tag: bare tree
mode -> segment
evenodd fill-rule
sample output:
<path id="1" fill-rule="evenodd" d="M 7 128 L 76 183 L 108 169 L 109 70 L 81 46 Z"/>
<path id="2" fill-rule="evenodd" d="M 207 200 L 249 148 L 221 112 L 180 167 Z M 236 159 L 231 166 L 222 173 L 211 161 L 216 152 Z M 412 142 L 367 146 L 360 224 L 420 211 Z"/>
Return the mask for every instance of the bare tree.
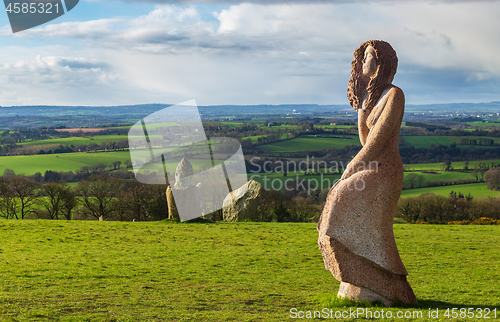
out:
<path id="1" fill-rule="evenodd" d="M 114 200 L 120 192 L 122 183 L 122 180 L 112 176 L 101 174 L 103 175 L 94 175 L 90 176 L 89 181 L 80 181 L 78 184 L 78 189 L 81 194 L 83 206 L 87 212 L 97 219 L 101 221 L 110 216 L 113 211 L 114 205 Z"/>
<path id="2" fill-rule="evenodd" d="M 488 183 L 488 189 L 495 190 L 500 190 L 500 167 L 495 167 L 497 168 L 492 168 L 487 171 L 484 176 L 484 180 Z"/>
<path id="3" fill-rule="evenodd" d="M 74 191 L 72 188 L 65 184 L 65 188 L 62 192 L 62 202 L 63 202 L 61 211 L 63 215 L 66 220 L 71 220 L 72 218 L 72 212 L 74 208 L 78 205 L 78 199 L 77 199 Z"/>
<path id="4" fill-rule="evenodd" d="M 77 200 L 71 188 L 65 183 L 55 183 L 53 182 L 43 185 L 41 190 L 46 197 L 39 200 L 44 209 L 42 213 L 51 219 L 58 219 L 62 216 L 69 220 L 71 219 L 71 213 L 73 209 L 77 204 Z"/>
<path id="5" fill-rule="evenodd" d="M 11 219 L 15 218 L 18 219 L 18 204 L 15 197 L 13 190 L 9 187 L 8 179 L 3 176 L 0 180 L 0 215 L 7 219 Z"/>
<path id="6" fill-rule="evenodd" d="M 134 219 L 138 221 L 157 220 L 168 218 L 168 210 L 166 204 L 166 194 L 165 196 L 166 185 L 158 185 L 144 184 L 134 180 L 129 182 L 128 181 L 124 190 L 119 197 L 119 201 L 116 207 L 120 220 L 129 220 Z"/>
<path id="7" fill-rule="evenodd" d="M 24 219 L 29 214 L 34 212 L 34 208 L 37 202 L 39 184 L 28 178 L 21 176 L 14 176 L 10 178 L 3 179 L 0 185 L 0 192 L 2 197 L 0 201 L 0 211 L 4 217 L 9 218 Z"/>
<path id="8" fill-rule="evenodd" d="M 409 174 L 408 174 L 406 178 L 410 183 L 410 188 L 415 188 L 417 181 L 417 174 L 415 173 L 411 173 Z"/>
<path id="9" fill-rule="evenodd" d="M 49 182 L 42 186 L 41 191 L 44 198 L 40 198 L 40 203 L 44 209 L 39 211 L 39 213 L 51 219 L 59 219 L 60 210 L 62 206 L 62 203 L 60 189 L 60 185 L 55 182 Z"/>

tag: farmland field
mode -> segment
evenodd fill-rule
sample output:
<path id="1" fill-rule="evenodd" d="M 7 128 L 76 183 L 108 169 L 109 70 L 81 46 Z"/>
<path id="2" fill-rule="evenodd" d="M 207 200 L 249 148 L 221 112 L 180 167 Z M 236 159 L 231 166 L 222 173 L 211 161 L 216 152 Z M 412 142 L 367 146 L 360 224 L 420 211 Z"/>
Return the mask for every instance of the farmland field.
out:
<path id="1" fill-rule="evenodd" d="M 95 153 L 87 153 L 83 152 L 77 153 L 49 154 L 26 156 L 4 156 L 0 157 L 0 173 L 3 173 L 7 169 L 14 170 L 16 174 L 32 175 L 38 172 L 43 174 L 46 170 L 59 171 L 72 171 L 74 172 L 84 166 L 94 165 L 101 163 L 108 165 L 116 161 L 121 161 L 123 165 L 126 160 L 130 160 L 130 155 L 129 151 L 115 151 L 117 152 Z"/>
<path id="2" fill-rule="evenodd" d="M 498 120 L 491 120 L 485 121 L 467 122 L 467 125 L 472 126 L 478 126 L 482 127 L 491 126 L 500 126 L 500 120 L 496 119 Z"/>
<path id="3" fill-rule="evenodd" d="M 459 179 L 475 179 L 475 176 L 470 172 L 457 172 L 443 171 L 439 173 L 433 173 L 411 172 L 405 172 L 405 178 L 404 182 L 405 186 L 410 186 L 410 180 L 408 180 L 408 176 L 412 174 L 412 173 L 423 176 L 425 180 L 425 183 L 436 182 L 448 180 Z"/>
<path id="4" fill-rule="evenodd" d="M 114 141 L 118 141 L 123 139 L 128 140 L 127 135 L 93 135 L 95 136 L 83 137 L 78 137 L 58 138 L 42 140 L 30 141 L 19 143 L 19 145 L 38 145 L 57 144 L 61 144 L 74 145 L 74 146 L 82 144 L 87 145 L 91 143 L 95 143 L 100 145 L 103 142 L 110 141 L 108 142 Z"/>
<path id="5" fill-rule="evenodd" d="M 443 171 L 443 163 L 415 163 L 413 164 L 405 164 L 404 166 L 406 170 L 427 171 Z M 500 165 L 500 160 L 480 160 L 476 161 L 469 161 L 468 165 L 469 169 L 472 169 L 479 166 L 481 164 L 485 164 L 489 166 L 496 165 Z M 465 161 L 460 161 L 458 162 L 452 162 L 451 164 L 454 169 L 464 169 L 465 165 Z"/>
<path id="6" fill-rule="evenodd" d="M 307 150 L 320 150 L 324 148 L 343 148 L 347 145 L 360 145 L 359 137 L 355 136 L 332 134 L 322 134 L 322 137 L 314 137 L 314 135 L 302 135 L 294 139 L 260 146 L 261 150 L 272 152 L 290 152 Z M 428 147 L 432 144 L 437 146 L 441 144 L 448 146 L 453 143 L 457 143 L 457 147 L 467 147 L 472 146 L 480 148 L 490 148 L 494 146 L 470 145 L 461 145 L 460 142 L 463 137 L 449 136 L 402 136 L 403 142 L 402 147 L 407 147 L 411 146 L 416 147 Z M 492 138 L 488 137 L 487 139 L 493 139 L 496 144 L 500 144 L 500 138 Z M 466 137 L 469 139 L 474 139 L 478 140 L 486 138 L 484 137 Z M 329 135 L 333 137 L 328 138 Z"/>
<path id="7" fill-rule="evenodd" d="M 432 144 L 437 146 L 440 144 L 448 146 L 453 143 L 456 143 L 458 147 L 468 147 L 472 145 L 461 145 L 460 143 L 463 138 L 465 138 L 473 140 L 474 139 L 478 141 L 482 139 L 492 139 L 496 144 L 500 144 L 500 138 L 484 137 L 472 137 L 444 136 L 403 136 L 401 137 L 404 141 L 404 144 L 401 146 L 408 147 L 406 146 L 423 147 L 428 147 Z M 488 146 L 474 145 L 472 146 L 483 148 L 487 148 Z"/>
<path id="8" fill-rule="evenodd" d="M 47 154 L 27 156 L 4 156 L 0 157 L 0 174 L 7 169 L 11 169 L 17 174 L 32 175 L 38 172 L 44 174 L 46 170 L 57 171 L 77 171 L 83 166 L 97 165 L 98 163 L 102 163 L 108 166 L 115 161 L 121 161 L 121 166 L 123 169 L 125 161 L 130 160 L 130 151 L 114 151 L 112 152 L 106 152 L 88 153 L 84 152 L 55 154 Z M 201 167 L 211 165 L 211 161 L 200 159 L 190 159 L 195 171 L 199 171 Z M 174 158 L 165 162 L 168 169 L 175 169 L 181 158 Z M 214 154 L 215 158 L 223 155 Z M 217 165 L 221 160 L 215 160 Z"/>
<path id="9" fill-rule="evenodd" d="M 427 193 L 433 193 L 437 195 L 448 196 L 451 191 L 460 192 L 466 195 L 470 193 L 473 197 L 479 198 L 490 197 L 500 197 L 500 191 L 487 190 L 487 183 L 474 183 L 470 184 L 452 185 L 446 186 L 430 187 L 413 189 L 403 190 L 401 194 L 401 198 L 412 197 L 416 197 L 422 194 Z"/>
<path id="10" fill-rule="evenodd" d="M 360 145 L 359 136 L 337 135 L 332 134 L 330 138 L 324 135 L 326 137 L 314 137 L 314 135 L 303 135 L 297 138 L 285 141 L 259 146 L 262 150 L 272 152 L 289 152 L 309 150 L 320 150 L 324 148 L 343 148 L 347 145 Z"/>
<path id="11" fill-rule="evenodd" d="M 257 173 L 253 174 L 249 174 L 248 177 L 256 181 L 260 184 L 268 189 L 279 190 L 283 190 L 296 188 L 297 184 L 297 177 L 298 179 L 298 184 L 306 190 L 317 187 L 321 190 L 329 188 L 339 179 L 341 175 L 312 175 L 304 176 L 303 174 L 291 173 L 284 177 L 282 173 L 273 173 L 269 174 L 263 173 Z"/>
<path id="12" fill-rule="evenodd" d="M 246 139 L 250 138 L 253 144 L 259 143 L 258 142 L 258 138 L 262 137 L 266 137 L 268 135 L 256 135 L 254 136 L 242 137 L 242 139 Z M 290 134 L 281 134 L 280 139 L 285 139 L 290 137 Z"/>
<path id="13" fill-rule="evenodd" d="M 5 321 L 220 321 L 289 321 L 291 307 L 303 311 L 327 308 L 349 311 L 349 307 L 334 307 L 331 300 L 340 285 L 324 267 L 317 241 L 316 224 L 263 223 L 180 224 L 165 222 L 120 222 L 21 220 L 0 220 L 0 269 L 3 273 L 0 288 L 0 320 Z M 500 254 L 497 246 L 500 241 L 500 226 L 461 226 L 396 224 L 393 229 L 401 256 L 409 273 L 408 279 L 420 303 L 412 307 L 382 308 L 386 311 L 422 311 L 424 319 L 414 318 L 407 321 L 423 321 L 431 309 L 439 308 L 441 322 L 446 320 L 443 315 L 447 308 L 497 309 L 497 319 L 500 300 L 500 290 L 494 282 L 500 280 Z M 483 319 L 469 319 L 466 321 L 483 321 Z"/>
<path id="14" fill-rule="evenodd" d="M 302 182 L 306 190 L 310 187 L 317 187 L 321 190 L 331 187 L 341 176 L 340 174 L 331 174 L 325 175 L 311 174 L 304 177 L 303 172 L 289 172 L 285 178 L 282 173 L 253 173 L 248 175 L 249 179 L 255 180 L 268 189 L 279 190 L 289 189 L 296 186 L 296 182 L 298 177 L 298 182 Z M 410 187 L 410 181 L 408 177 L 411 173 L 424 176 L 425 183 L 427 183 L 458 179 L 475 179 L 475 177 L 472 173 L 466 172 L 443 172 L 435 174 L 416 172 L 405 172 L 405 178 L 404 185 Z M 477 194 L 481 196 L 486 195 L 495 195 L 495 193 L 484 192 L 481 190 L 472 192 L 472 195 Z M 434 187 L 426 189 L 436 189 L 441 188 L 443 187 Z M 446 189 L 453 186 L 445 186 Z M 448 192 L 443 195 L 449 195 L 449 190 Z M 428 192 L 429 191 L 425 191 L 418 194 Z M 412 190 L 404 190 L 407 191 L 414 191 Z"/>

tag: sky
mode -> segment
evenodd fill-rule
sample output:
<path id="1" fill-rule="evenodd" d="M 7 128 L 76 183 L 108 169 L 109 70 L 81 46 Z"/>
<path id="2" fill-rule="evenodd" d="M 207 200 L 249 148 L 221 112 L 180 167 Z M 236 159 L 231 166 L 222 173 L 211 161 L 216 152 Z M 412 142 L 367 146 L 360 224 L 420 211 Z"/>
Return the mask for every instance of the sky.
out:
<path id="1" fill-rule="evenodd" d="M 27 105 L 125 105 L 154 103 L 173 104 L 195 99 L 198 105 L 247 104 L 348 104 L 346 92 L 354 49 L 366 40 L 377 39 L 388 41 L 396 51 L 399 59 L 398 71 L 393 83 L 404 91 L 407 104 L 422 104 L 500 101 L 500 43 L 498 39 L 500 27 L 500 2 L 492 1 L 294 1 L 264 0 L 248 2 L 208 0 L 203 1 L 149 0 L 110 1 L 106 0 L 81 0 L 75 8 L 61 17 L 37 27 L 13 34 L 6 12 L 0 13 L 0 106 Z"/>

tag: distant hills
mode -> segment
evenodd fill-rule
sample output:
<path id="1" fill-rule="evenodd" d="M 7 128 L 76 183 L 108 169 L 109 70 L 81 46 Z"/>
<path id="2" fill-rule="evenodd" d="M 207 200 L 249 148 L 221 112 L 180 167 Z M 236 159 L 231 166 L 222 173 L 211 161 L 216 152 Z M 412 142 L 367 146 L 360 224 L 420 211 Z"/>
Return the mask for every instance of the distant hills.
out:
<path id="1" fill-rule="evenodd" d="M 103 116 L 124 115 L 145 116 L 162 109 L 172 104 L 141 104 L 139 105 L 110 106 L 18 106 L 0 107 L 0 116 L 51 116 L 74 115 L 99 115 Z M 338 113 L 352 112 L 352 108 L 348 105 L 287 104 L 281 104 L 279 105 L 227 105 L 199 106 L 199 110 L 202 116 L 214 117 L 221 116 L 230 116 L 278 114 L 298 114 L 305 115 L 309 114 Z M 500 112 L 500 102 L 481 103 L 457 103 L 443 104 L 413 105 L 409 104 L 405 107 L 407 112 L 438 113 L 438 114 L 449 113 L 495 113 Z"/>

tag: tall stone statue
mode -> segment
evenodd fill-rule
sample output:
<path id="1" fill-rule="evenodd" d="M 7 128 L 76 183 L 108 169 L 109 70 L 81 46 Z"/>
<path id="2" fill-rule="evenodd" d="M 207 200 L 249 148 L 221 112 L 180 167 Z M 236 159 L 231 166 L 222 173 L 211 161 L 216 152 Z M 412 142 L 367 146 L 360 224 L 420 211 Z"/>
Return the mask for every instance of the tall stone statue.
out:
<path id="1" fill-rule="evenodd" d="M 170 219 L 180 219 L 178 207 L 175 202 L 183 202 L 185 207 L 182 209 L 187 209 L 190 213 L 197 214 L 200 216 L 204 215 L 203 210 L 203 193 L 201 183 L 199 183 L 195 186 L 191 182 L 192 177 L 194 172 L 191 164 L 187 159 L 183 158 L 179 163 L 176 169 L 175 176 L 175 182 L 173 186 L 168 185 L 166 191 L 167 202 Z M 174 194 L 176 198 L 174 201 Z"/>
<path id="2" fill-rule="evenodd" d="M 394 50 L 386 41 L 371 40 L 364 43 L 354 51 L 351 76 L 348 85 L 348 98 L 351 105 L 358 113 L 358 128 L 362 149 L 347 166 L 341 178 L 331 189 L 317 227 L 319 232 L 319 247 L 322 253 L 325 266 L 341 284 L 338 295 L 354 300 L 381 300 L 388 306 L 395 302 L 410 304 L 416 303 L 416 298 L 406 278 L 408 274 L 397 250 L 393 232 L 393 218 L 403 185 L 403 167 L 398 147 L 398 138 L 404 111 L 405 99 L 402 90 L 391 83 L 396 72 L 398 59 Z"/>

